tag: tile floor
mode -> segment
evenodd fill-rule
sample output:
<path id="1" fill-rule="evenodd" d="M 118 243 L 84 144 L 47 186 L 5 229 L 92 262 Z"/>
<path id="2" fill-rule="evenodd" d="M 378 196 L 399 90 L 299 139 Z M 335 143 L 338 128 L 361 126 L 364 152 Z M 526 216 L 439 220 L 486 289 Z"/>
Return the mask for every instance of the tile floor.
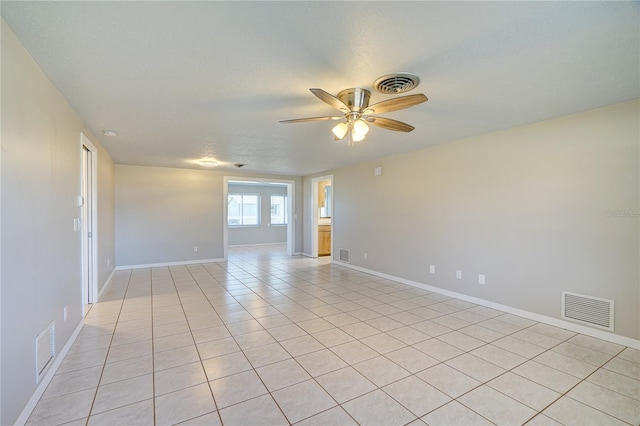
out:
<path id="1" fill-rule="evenodd" d="M 485 425 L 585 425 L 640 424 L 640 351 L 635 350 L 338 266 L 325 259 L 287 258 L 281 245 L 231 249 L 229 262 L 119 271 L 100 302 L 90 309 L 83 329 L 29 419 L 29 424 L 108 425 L 220 425 Z"/>

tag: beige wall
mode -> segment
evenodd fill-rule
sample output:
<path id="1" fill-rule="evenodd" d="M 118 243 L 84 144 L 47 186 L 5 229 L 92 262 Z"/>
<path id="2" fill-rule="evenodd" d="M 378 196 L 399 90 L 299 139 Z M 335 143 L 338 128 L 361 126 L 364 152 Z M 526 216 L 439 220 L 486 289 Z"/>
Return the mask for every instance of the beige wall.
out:
<path id="1" fill-rule="evenodd" d="M 247 175 L 215 171 L 139 166 L 115 165 L 116 215 L 116 262 L 118 266 L 139 265 L 207 259 L 220 259 L 224 257 L 224 231 L 223 216 L 226 203 L 223 190 L 224 176 L 243 176 Z M 301 178 L 261 175 L 254 178 L 295 180 L 294 214 L 302 210 L 299 192 Z M 299 251 L 301 246 L 301 222 L 296 220 L 294 224 L 295 246 L 293 251 Z M 193 252 L 193 246 L 198 246 L 198 253 Z"/>
<path id="2" fill-rule="evenodd" d="M 615 300 L 615 334 L 640 339 L 639 220 L 639 102 L 631 102 L 612 106 L 339 169 L 334 170 L 334 249 L 351 249 L 351 262 L 355 265 L 554 318 L 560 318 L 560 297 L 563 290 Z M 311 232 L 306 220 L 309 215 L 311 177 L 304 177 L 305 223 L 305 250 Z M 624 217 L 607 216 L 607 210 L 632 212 Z M 383 176 L 373 177 L 374 166 L 383 166 Z M 486 274 L 486 285 L 478 285 L 478 274 Z M 428 264 L 436 264 L 436 275 L 428 274 Z M 463 280 L 455 280 L 456 269 L 463 270 Z"/>
<path id="3" fill-rule="evenodd" d="M 74 231 L 73 220 L 81 216 L 76 197 L 80 194 L 80 133 L 84 132 L 99 150 L 98 182 L 99 276 L 101 288 L 114 267 L 106 267 L 106 259 L 114 257 L 113 214 L 113 163 L 65 100 L 32 59 L 2 20 L 1 132 L 2 146 L 1 168 L 2 220 L 1 251 L 2 256 L 1 363 L 2 410 L 1 424 L 13 424 L 35 390 L 35 338 L 52 320 L 56 320 L 56 349 L 60 351 L 81 321 L 82 305 L 80 250 L 80 233 Z M 69 310 L 67 322 L 63 321 L 63 309 L 67 305 Z"/>

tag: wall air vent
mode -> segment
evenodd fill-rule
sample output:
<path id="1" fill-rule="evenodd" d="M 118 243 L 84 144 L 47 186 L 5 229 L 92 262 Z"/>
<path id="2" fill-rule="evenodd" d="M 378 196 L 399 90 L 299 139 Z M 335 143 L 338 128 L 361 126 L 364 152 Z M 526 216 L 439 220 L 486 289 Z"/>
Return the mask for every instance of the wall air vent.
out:
<path id="1" fill-rule="evenodd" d="M 610 331 L 614 331 L 614 301 L 612 300 L 583 295 L 562 291 L 561 318 Z"/>
<path id="2" fill-rule="evenodd" d="M 35 343 L 36 365 L 36 382 L 38 384 L 51 365 L 55 354 L 55 321 L 52 321 L 36 338 Z"/>
<path id="3" fill-rule="evenodd" d="M 343 262 L 350 263 L 350 251 L 345 249 L 339 249 L 339 260 Z"/>

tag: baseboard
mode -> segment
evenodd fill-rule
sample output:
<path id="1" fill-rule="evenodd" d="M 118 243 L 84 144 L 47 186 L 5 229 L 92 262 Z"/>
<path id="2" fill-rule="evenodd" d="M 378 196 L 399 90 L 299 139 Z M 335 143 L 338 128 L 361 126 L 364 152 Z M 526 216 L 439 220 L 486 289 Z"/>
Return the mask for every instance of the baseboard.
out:
<path id="1" fill-rule="evenodd" d="M 555 318 L 523 310 L 482 299 L 414 281 L 354 265 L 336 260 L 332 260 L 335 264 L 397 282 L 452 297 L 522 317 L 596 338 L 640 350 L 640 340 L 635 339 L 615 334 L 600 330 L 593 329 L 586 326 Z"/>
<path id="2" fill-rule="evenodd" d="M 36 389 L 13 425 L 24 426 L 32 413 L 43 394 L 50 383 L 62 362 L 82 329 L 85 321 L 81 318 L 80 322 L 62 349 L 58 354 L 54 362 L 49 370 L 45 375 L 38 385 Z"/>
<path id="3" fill-rule="evenodd" d="M 300 255 L 311 258 L 312 258 L 314 257 L 310 254 L 305 252 L 300 252 Z"/>
<path id="4" fill-rule="evenodd" d="M 228 247 L 239 247 L 258 246 L 278 245 L 286 245 L 287 242 L 285 241 L 283 242 L 276 242 L 264 243 L 244 244 L 228 245 Z"/>
<path id="5" fill-rule="evenodd" d="M 197 264 L 212 263 L 217 263 L 227 261 L 223 258 L 218 258 L 216 259 L 205 259 L 185 261 L 170 262 L 154 263 L 149 264 L 127 265 L 117 266 L 114 270 L 122 270 L 137 269 L 146 268 L 163 267 L 176 266 Z"/>
<path id="6" fill-rule="evenodd" d="M 114 268 L 104 284 L 102 288 L 99 292 L 97 299 L 97 302 L 99 302 L 103 294 L 112 281 L 114 276 L 115 276 L 116 268 Z"/>

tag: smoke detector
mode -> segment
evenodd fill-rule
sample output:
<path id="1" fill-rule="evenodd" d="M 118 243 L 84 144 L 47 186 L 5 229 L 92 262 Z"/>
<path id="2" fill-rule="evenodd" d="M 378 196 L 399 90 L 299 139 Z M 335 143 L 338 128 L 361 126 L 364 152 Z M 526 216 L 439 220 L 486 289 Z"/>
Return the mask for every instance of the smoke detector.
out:
<path id="1" fill-rule="evenodd" d="M 412 90 L 419 85 L 420 81 L 419 77 L 410 73 L 401 72 L 401 73 L 388 74 L 377 79 L 373 82 L 373 88 L 380 93 L 391 94 L 395 94 L 404 93 Z"/>

